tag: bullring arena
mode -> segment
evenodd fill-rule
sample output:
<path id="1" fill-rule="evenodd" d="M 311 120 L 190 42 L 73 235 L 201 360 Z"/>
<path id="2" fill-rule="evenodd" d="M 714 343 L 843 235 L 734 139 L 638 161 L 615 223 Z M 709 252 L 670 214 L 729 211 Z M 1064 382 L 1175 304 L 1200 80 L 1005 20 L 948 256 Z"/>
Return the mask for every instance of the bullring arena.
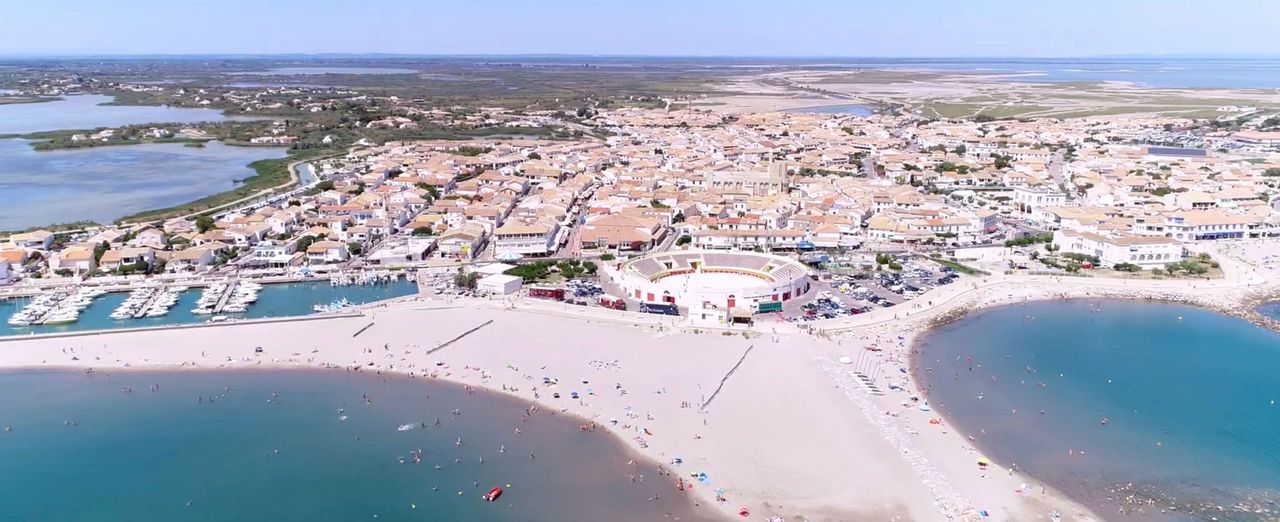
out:
<path id="1" fill-rule="evenodd" d="M 756 252 L 685 250 L 652 254 L 626 261 L 615 274 L 615 278 L 626 296 L 642 303 L 664 303 L 684 307 L 703 304 L 731 309 L 736 308 L 755 308 L 764 303 L 780 303 L 803 296 L 810 290 L 810 268 L 790 258 Z"/>

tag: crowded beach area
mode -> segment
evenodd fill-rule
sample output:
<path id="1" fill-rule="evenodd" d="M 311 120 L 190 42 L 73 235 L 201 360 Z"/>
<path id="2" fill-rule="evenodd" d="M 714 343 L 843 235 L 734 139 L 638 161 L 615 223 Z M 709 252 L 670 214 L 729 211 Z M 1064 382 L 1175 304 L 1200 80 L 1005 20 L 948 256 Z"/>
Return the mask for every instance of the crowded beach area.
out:
<path id="1" fill-rule="evenodd" d="M 101 374 L 145 370 L 277 370 L 311 368 L 445 380 L 509 395 L 535 403 L 537 414 L 579 416 L 585 433 L 602 430 L 673 473 L 670 488 L 735 519 L 872 520 L 1094 520 L 1102 518 L 1030 477 L 988 459 L 929 406 L 929 396 L 913 377 L 915 343 L 931 328 L 983 308 L 1042 300 L 1112 298 L 1186 303 L 1265 322 L 1250 311 L 1268 293 L 1267 273 L 1253 268 L 1264 251 L 1224 242 L 1213 251 L 1227 275 L 1214 279 L 1118 279 L 1017 274 L 975 275 L 933 288 L 899 306 L 818 322 L 765 321 L 752 326 L 693 327 L 679 317 L 578 306 L 520 295 L 483 298 L 426 295 L 353 308 L 345 315 L 82 334 L 0 339 L 0 369 L 68 369 Z"/>
<path id="2" fill-rule="evenodd" d="M 975 520 L 989 516 L 999 520 L 1037 520 L 1057 513 L 1075 521 L 1088 516 L 1086 511 L 1026 478 L 991 465 L 977 466 L 980 456 L 944 424 L 929 424 L 936 415 L 897 404 L 905 395 L 875 393 L 840 361 L 860 354 L 860 334 L 826 340 L 794 331 L 681 331 L 669 319 L 593 309 L 591 313 L 545 302 L 413 302 L 365 310 L 365 316 L 33 339 L 3 343 L 0 368 L 70 368 L 103 373 L 155 369 L 240 369 L 329 368 L 333 371 L 385 372 L 427 379 L 444 379 L 508 394 L 537 403 L 542 414 L 572 414 L 601 426 L 647 457 L 674 470 L 672 494 L 678 477 L 686 479 L 699 504 L 714 505 L 734 519 L 743 511 L 761 520 L 771 516 L 817 520 Z M 890 330 L 882 330 L 886 348 L 898 346 Z M 537 335 L 553 320 L 557 335 Z"/>

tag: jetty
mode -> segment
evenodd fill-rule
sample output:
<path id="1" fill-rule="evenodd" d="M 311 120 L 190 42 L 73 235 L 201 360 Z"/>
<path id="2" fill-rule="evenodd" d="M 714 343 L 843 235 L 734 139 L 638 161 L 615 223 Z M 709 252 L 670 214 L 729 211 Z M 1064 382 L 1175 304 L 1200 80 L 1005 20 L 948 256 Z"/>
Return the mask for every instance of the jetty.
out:
<path id="1" fill-rule="evenodd" d="M 166 288 L 165 284 L 158 287 L 155 287 L 153 292 L 151 293 L 137 310 L 132 313 L 132 317 L 136 319 L 145 317 L 158 298 L 163 294 Z"/>
<path id="2" fill-rule="evenodd" d="M 213 313 L 216 314 L 221 313 L 231 297 L 234 293 L 234 291 L 239 282 L 238 280 L 233 280 L 228 282 L 227 286 L 219 297 L 213 308 Z"/>

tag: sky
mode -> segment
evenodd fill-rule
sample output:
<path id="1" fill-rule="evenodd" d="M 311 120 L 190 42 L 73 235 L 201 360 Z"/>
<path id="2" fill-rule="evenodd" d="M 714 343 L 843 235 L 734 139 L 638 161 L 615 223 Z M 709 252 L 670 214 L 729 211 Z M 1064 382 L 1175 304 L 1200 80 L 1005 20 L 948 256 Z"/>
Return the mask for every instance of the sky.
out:
<path id="1" fill-rule="evenodd" d="M 976 57 L 1069 57 L 1126 54 L 1280 54 L 1275 22 L 1280 19 L 1280 0 L 452 0 L 191 0 L 0 0 L 0 55 L 255 54 L 308 53 L 509 54 L 676 55 L 689 56 Z"/>

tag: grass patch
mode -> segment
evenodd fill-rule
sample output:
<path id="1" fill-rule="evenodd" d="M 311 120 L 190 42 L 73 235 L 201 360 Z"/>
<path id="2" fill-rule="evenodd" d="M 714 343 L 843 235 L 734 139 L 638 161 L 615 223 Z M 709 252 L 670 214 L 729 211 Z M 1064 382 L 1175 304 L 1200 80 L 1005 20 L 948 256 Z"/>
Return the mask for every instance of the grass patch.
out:
<path id="1" fill-rule="evenodd" d="M 999 105 L 985 107 L 977 113 L 999 119 L 1002 118 L 1016 118 L 1027 114 L 1044 111 L 1049 109 L 1049 107 L 1030 105 L 1014 105 L 1012 106 Z"/>
<path id="2" fill-rule="evenodd" d="M 964 103 L 926 103 L 920 108 L 925 116 L 935 115 L 942 118 L 953 119 L 970 118 L 982 115 L 998 119 L 1007 118 L 1016 118 L 1028 114 L 1049 110 L 1052 107 L 1031 105 L 1007 105 Z"/>
<path id="3" fill-rule="evenodd" d="M 938 117 L 952 119 L 958 118 L 971 117 L 984 106 L 973 104 L 939 103 L 928 103 L 922 106 L 922 111 L 927 117 L 931 113 Z"/>
<path id="4" fill-rule="evenodd" d="M 967 275 L 989 275 L 989 273 L 985 271 L 939 257 L 930 257 L 931 260 L 943 266 L 949 267 L 957 272 Z"/>

